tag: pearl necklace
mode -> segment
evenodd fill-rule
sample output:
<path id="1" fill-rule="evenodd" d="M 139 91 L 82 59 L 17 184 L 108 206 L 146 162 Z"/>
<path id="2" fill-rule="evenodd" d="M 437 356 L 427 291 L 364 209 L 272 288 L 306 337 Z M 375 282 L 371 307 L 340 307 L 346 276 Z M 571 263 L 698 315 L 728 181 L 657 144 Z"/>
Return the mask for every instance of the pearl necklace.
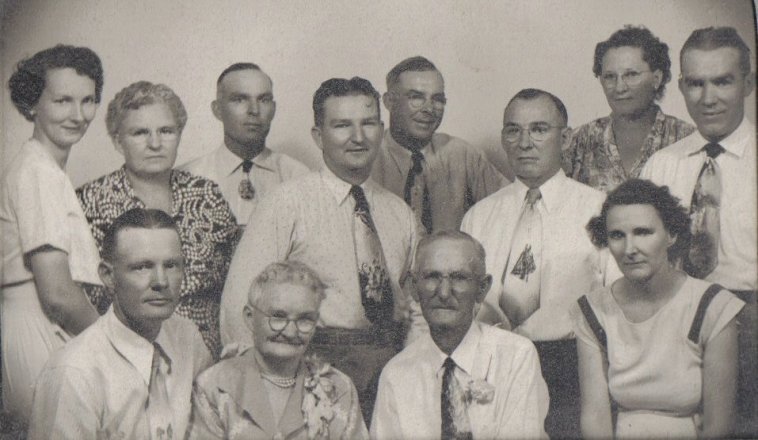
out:
<path id="1" fill-rule="evenodd" d="M 261 377 L 276 386 L 284 389 L 293 387 L 295 385 L 296 379 L 295 377 L 284 377 L 272 375 L 261 372 Z"/>

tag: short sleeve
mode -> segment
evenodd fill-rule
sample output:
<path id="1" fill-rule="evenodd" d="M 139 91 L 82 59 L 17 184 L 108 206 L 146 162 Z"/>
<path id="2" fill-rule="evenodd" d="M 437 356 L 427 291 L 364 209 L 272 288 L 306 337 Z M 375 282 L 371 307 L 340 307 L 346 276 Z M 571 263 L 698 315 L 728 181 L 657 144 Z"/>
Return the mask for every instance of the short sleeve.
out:
<path id="1" fill-rule="evenodd" d="M 600 343 L 595 336 L 577 302 L 574 302 L 570 308 L 569 313 L 577 340 L 584 343 L 600 352 L 603 350 Z"/>
<path id="2" fill-rule="evenodd" d="M 722 331 L 740 311 L 744 307 L 744 302 L 727 290 L 722 290 L 713 298 L 706 311 L 700 333 L 699 340 L 701 344 L 705 345 Z"/>
<path id="3" fill-rule="evenodd" d="M 44 369 L 37 380 L 30 422 L 29 438 L 34 439 L 52 438 L 59 439 L 76 439 L 99 438 L 98 433 L 99 426 L 98 405 L 95 401 L 96 393 L 91 384 L 91 378 L 85 372 L 69 367 L 59 367 Z"/>

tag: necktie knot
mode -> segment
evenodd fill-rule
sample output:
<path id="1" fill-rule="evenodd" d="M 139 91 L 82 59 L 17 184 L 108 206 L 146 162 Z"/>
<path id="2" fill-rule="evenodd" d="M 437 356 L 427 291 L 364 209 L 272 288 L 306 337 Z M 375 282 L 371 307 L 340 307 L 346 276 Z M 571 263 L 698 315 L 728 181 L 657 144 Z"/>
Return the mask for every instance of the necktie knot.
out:
<path id="1" fill-rule="evenodd" d="M 351 195 L 355 201 L 355 210 L 368 211 L 368 203 L 363 190 L 359 185 L 353 185 L 350 190 Z"/>
<path id="2" fill-rule="evenodd" d="M 248 174 L 250 171 L 253 165 L 253 164 L 252 160 L 246 159 L 242 161 L 242 169 L 245 174 Z"/>
<path id="3" fill-rule="evenodd" d="M 422 164 L 425 158 L 422 152 L 413 150 L 415 151 L 411 151 L 411 155 L 412 163 L 411 171 L 415 174 L 421 173 L 422 169 Z"/>
<path id="4" fill-rule="evenodd" d="M 530 207 L 533 207 L 536 202 L 542 197 L 540 190 L 537 188 L 532 188 L 527 191 L 526 195 L 526 199 L 527 203 Z"/>
<path id="5" fill-rule="evenodd" d="M 705 145 L 704 149 L 708 157 L 712 158 L 713 159 L 717 158 L 719 155 L 725 151 L 724 147 L 717 143 L 709 143 Z"/>
<path id="6" fill-rule="evenodd" d="M 443 368 L 444 368 L 446 374 L 450 374 L 447 372 L 455 370 L 456 365 L 455 361 L 450 357 L 447 357 L 444 362 L 443 364 Z"/>

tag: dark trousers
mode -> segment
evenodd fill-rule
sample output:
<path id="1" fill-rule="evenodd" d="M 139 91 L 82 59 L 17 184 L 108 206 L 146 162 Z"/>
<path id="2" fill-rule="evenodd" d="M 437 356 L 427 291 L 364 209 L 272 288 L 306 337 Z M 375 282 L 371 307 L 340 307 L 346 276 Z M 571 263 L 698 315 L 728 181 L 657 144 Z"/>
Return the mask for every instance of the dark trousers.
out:
<path id="1" fill-rule="evenodd" d="M 578 372 L 578 361 L 575 338 L 570 340 L 544 341 L 534 341 L 540 360 L 542 373 L 548 389 L 550 400 L 549 410 L 545 422 L 545 431 L 551 439 L 580 438 L 580 394 Z"/>
<path id="2" fill-rule="evenodd" d="M 740 438 L 758 438 L 758 324 L 758 310 L 756 306 L 756 291 L 734 291 L 734 293 L 746 303 L 743 309 L 737 316 L 739 357 L 738 365 L 736 418 L 735 423 L 735 435 Z"/>

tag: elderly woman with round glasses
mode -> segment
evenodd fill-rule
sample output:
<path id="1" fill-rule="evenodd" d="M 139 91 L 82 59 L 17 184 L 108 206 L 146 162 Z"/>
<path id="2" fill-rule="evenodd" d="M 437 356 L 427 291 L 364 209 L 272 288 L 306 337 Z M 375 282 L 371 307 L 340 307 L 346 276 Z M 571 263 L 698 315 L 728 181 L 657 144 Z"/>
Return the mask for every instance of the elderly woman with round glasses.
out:
<path id="1" fill-rule="evenodd" d="M 666 85 L 671 79 L 671 62 L 668 52 L 668 46 L 643 27 L 627 26 L 616 32 L 607 40 L 597 44 L 594 56 L 593 72 L 600 82 L 611 110 L 611 115 L 587 123 L 574 131 L 570 147 L 564 152 L 563 165 L 568 175 L 578 181 L 608 193 L 625 180 L 638 177 L 648 158 L 658 150 L 667 146 L 692 133 L 695 127 L 672 116 L 664 114 L 655 102 L 663 97 Z"/>
<path id="2" fill-rule="evenodd" d="M 161 209 L 174 218 L 179 228 L 185 265 L 185 274 L 182 282 L 180 302 L 175 312 L 191 319 L 196 323 L 211 353 L 217 358 L 220 348 L 219 317 L 220 296 L 236 241 L 237 231 L 236 221 L 216 183 L 173 168 L 182 131 L 187 120 L 187 113 L 179 97 L 168 86 L 141 81 L 132 84 L 120 91 L 109 104 L 106 119 L 106 126 L 117 151 L 124 156 L 125 162 L 122 168 L 78 188 L 77 193 L 100 249 L 107 229 L 117 217 L 133 207 Z M 102 314 L 110 304 L 110 298 L 102 290 L 92 295 L 91 299 Z"/>
<path id="3" fill-rule="evenodd" d="M 86 287 L 100 283 L 97 271 L 99 258 L 96 246 L 71 183 L 64 170 L 72 148 L 85 134 L 100 102 L 103 80 L 103 69 L 99 57 L 89 48 L 60 45 L 39 52 L 19 62 L 8 83 L 11 100 L 25 119 L 33 124 L 32 136 L 9 162 L 0 185 L 0 227 L 2 262 L 0 296 L 2 315 L 2 379 L 3 409 L 24 424 L 31 411 L 33 387 L 38 375 L 51 353 L 95 321 L 98 315 L 85 296 Z"/>
<path id="4" fill-rule="evenodd" d="M 248 304 L 239 313 L 243 314 L 245 323 L 253 335 L 254 347 L 238 349 L 228 357 L 198 376 L 193 394 L 193 409 L 194 419 L 190 439 L 249 439 L 253 438 L 298 439 L 366 439 L 368 435 L 361 412 L 357 392 L 349 377 L 306 353 L 318 321 L 320 304 L 323 299 L 325 286 L 311 269 L 299 262 L 290 261 L 270 264 L 254 281 L 249 292 Z"/>

